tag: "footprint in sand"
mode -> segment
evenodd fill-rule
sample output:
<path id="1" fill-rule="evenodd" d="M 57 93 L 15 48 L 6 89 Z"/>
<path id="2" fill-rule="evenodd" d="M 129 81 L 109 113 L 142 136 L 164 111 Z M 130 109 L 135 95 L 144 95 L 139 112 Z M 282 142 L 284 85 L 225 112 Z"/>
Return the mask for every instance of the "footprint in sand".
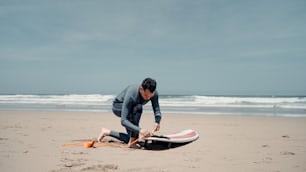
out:
<path id="1" fill-rule="evenodd" d="M 4 144 L 5 142 L 6 140 L 7 142 L 8 138 L 0 138 L 0 144 Z"/>
<path id="2" fill-rule="evenodd" d="M 283 135 L 282 138 L 290 138 L 290 136 L 288 135 Z"/>
<path id="3" fill-rule="evenodd" d="M 99 171 L 108 172 L 110 170 L 117 170 L 118 168 L 118 166 L 113 164 L 107 164 L 105 165 L 95 165 L 83 168 L 83 169 L 80 170 L 83 171 Z"/>
<path id="4" fill-rule="evenodd" d="M 284 151 L 279 153 L 282 155 L 295 155 L 295 153 L 287 151 Z"/>

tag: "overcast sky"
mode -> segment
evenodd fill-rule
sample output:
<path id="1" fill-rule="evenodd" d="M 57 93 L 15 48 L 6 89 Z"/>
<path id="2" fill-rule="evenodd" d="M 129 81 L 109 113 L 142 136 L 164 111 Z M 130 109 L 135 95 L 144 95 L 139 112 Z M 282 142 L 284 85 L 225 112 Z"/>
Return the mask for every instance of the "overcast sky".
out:
<path id="1" fill-rule="evenodd" d="M 17 1 L 11 0 L 0 0 L 0 94 L 84 94 L 91 93 L 116 94 L 129 84 L 138 84 L 147 76 L 157 79 L 159 94 L 191 94 L 214 95 L 306 95 L 306 0 L 300 0 L 158 0 L 111 0 L 52 0 L 48 1 L 38 0 Z"/>

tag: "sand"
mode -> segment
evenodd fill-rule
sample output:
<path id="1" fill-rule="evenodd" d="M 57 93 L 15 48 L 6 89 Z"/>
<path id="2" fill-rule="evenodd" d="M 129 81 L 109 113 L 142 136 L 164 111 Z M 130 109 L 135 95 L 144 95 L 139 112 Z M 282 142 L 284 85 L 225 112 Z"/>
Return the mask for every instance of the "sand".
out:
<path id="1" fill-rule="evenodd" d="M 279 172 L 293 172 L 306 171 L 306 118 L 242 116 L 221 116 L 170 114 L 164 114 L 163 116 L 160 134 L 165 134 L 189 128 L 196 130 L 200 135 L 200 139 L 181 147 L 160 151 L 139 150 L 114 147 L 104 147 L 87 149 L 83 147 L 62 147 L 62 143 L 69 143 L 73 140 L 79 140 L 97 137 L 102 126 L 122 131 L 125 129 L 119 124 L 119 119 L 110 113 L 90 112 L 43 112 L 21 111 L 0 111 L 0 166 L 1 172 L 41 172 L 102 171 L 116 172 L 123 171 L 156 172 L 197 171 L 215 171 L 219 172 L 226 171 L 256 172 L 260 171 Z M 150 130 L 153 126 L 153 114 L 143 114 L 141 126 Z"/>

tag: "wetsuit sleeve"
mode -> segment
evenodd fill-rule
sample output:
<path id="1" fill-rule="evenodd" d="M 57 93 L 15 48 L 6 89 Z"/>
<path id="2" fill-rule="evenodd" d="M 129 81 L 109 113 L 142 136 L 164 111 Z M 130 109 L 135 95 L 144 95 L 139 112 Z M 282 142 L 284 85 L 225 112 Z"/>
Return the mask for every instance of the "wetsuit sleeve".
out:
<path id="1" fill-rule="evenodd" d="M 134 131 L 139 132 L 140 130 L 140 128 L 129 121 L 131 120 L 128 119 L 130 112 L 131 114 L 133 104 L 136 104 L 134 103 L 133 94 L 133 90 L 129 89 L 126 93 L 123 104 L 122 105 L 121 124 L 125 127 Z"/>
<path id="2" fill-rule="evenodd" d="M 161 115 L 159 103 L 158 96 L 158 94 L 157 91 L 151 99 L 152 107 L 154 112 L 155 120 L 156 123 L 160 123 L 161 119 Z"/>

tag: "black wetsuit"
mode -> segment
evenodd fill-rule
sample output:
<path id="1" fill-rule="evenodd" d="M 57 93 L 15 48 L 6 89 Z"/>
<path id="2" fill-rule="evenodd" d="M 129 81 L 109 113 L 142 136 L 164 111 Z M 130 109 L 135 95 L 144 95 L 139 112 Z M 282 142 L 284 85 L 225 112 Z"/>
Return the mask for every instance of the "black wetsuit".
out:
<path id="1" fill-rule="evenodd" d="M 115 114 L 119 117 L 121 117 L 121 123 L 126 129 L 128 134 L 120 133 L 115 131 L 111 131 L 110 136 L 112 136 L 127 143 L 129 141 L 130 137 L 137 138 L 140 130 L 139 126 L 139 122 L 141 117 L 142 111 L 142 106 L 151 101 L 156 123 L 160 123 L 161 119 L 161 115 L 158 98 L 158 93 L 156 90 L 153 96 L 150 100 L 144 100 L 141 95 L 139 91 L 139 86 L 135 85 L 130 85 L 121 92 L 114 100 L 112 109 L 114 113 Z"/>

